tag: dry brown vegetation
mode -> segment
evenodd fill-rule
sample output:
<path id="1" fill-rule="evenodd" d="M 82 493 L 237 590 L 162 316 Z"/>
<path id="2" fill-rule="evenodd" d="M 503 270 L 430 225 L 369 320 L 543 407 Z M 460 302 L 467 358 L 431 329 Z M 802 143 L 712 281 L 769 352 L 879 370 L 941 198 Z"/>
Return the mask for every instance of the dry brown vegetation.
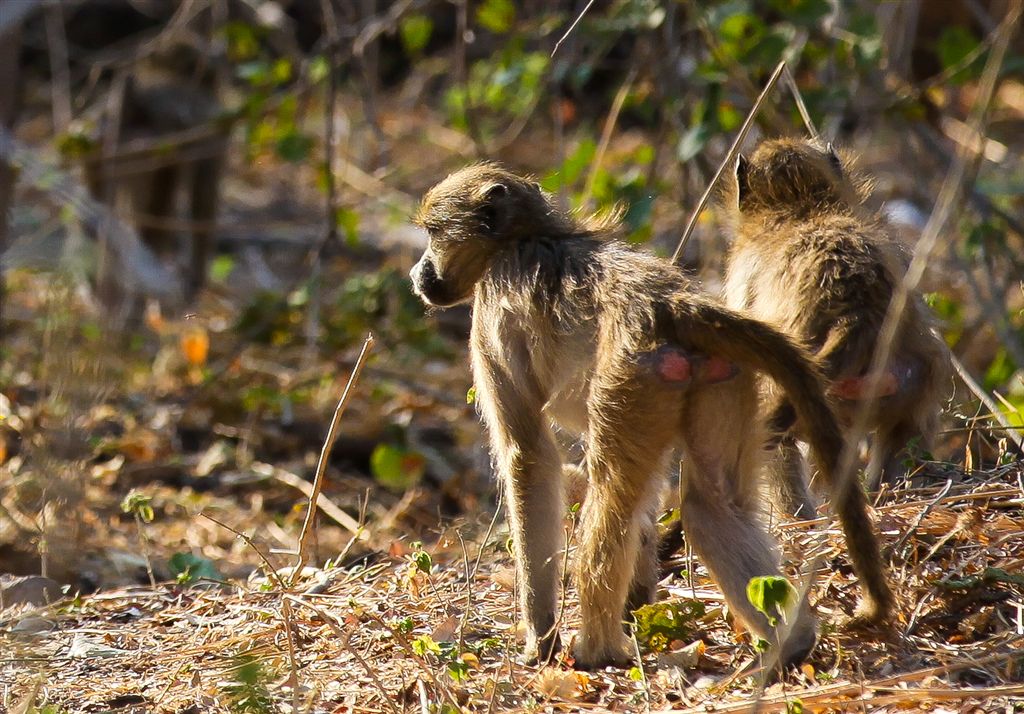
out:
<path id="1" fill-rule="evenodd" d="M 521 7 L 491 0 L 448 18 L 430 3 L 311 3 L 337 10 L 341 35 L 289 55 L 260 33 L 257 56 L 233 63 L 229 95 L 253 108 L 232 140 L 212 284 L 189 309 L 150 310 L 131 327 L 112 324 L 88 292 L 89 251 L 58 268 L 56 256 L 79 236 L 81 214 L 54 176 L 79 176 L 58 150 L 76 130 L 62 124 L 61 81 L 74 119 L 101 99 L 110 77 L 89 84 L 89 69 L 174 29 L 166 17 L 127 44 L 98 50 L 79 43 L 69 25 L 71 80 L 50 67 L 54 36 L 41 14 L 25 22 L 22 59 L 24 105 L 13 131 L 21 176 L 12 205 L 0 331 L 0 576 L 41 574 L 55 582 L 0 580 L 0 710 L 13 712 L 528 711 L 1018 711 L 1024 705 L 1024 464 L 1014 436 L 1023 422 L 1021 158 L 1024 100 L 1018 31 L 981 125 L 971 120 L 995 26 L 1012 3 L 963 3 L 992 13 L 971 47 L 962 33 L 941 33 L 923 2 L 920 37 L 899 35 L 900 12 L 869 31 L 853 21 L 871 13 L 857 7 L 834 28 L 817 15 L 814 2 L 710 3 L 707 17 L 680 3 L 597 3 L 551 59 L 543 61 L 585 3 Z M 952 386 L 937 447 L 905 485 L 879 494 L 875 510 L 900 607 L 891 628 L 844 631 L 857 591 L 833 520 L 775 521 L 794 583 L 808 584 L 823 624 L 820 644 L 805 667 L 762 689 L 758 678 L 735 676 L 758 652 L 747 634 L 736 632 L 707 571 L 680 552 L 661 584 L 663 598 L 693 619 L 653 611 L 637 633 L 639 661 L 631 671 L 574 672 L 568 659 L 538 669 L 519 664 L 511 556 L 474 407 L 467 403 L 466 313 L 424 315 L 404 277 L 421 245 L 407 221 L 421 192 L 450 169 L 485 156 L 534 172 L 568 203 L 594 209 L 625 201 L 631 238 L 668 255 L 778 56 L 776 38 L 797 55 L 793 72 L 823 133 L 839 133 L 878 181 L 873 206 L 901 207 L 900 236 L 915 244 L 957 154 L 963 170 L 925 280 L 949 344 L 981 387 Z M 336 405 L 370 331 L 377 341 L 346 410 L 328 465 L 306 570 L 291 577 L 313 474 Z M 714 204 L 700 219 L 685 261 L 716 289 L 726 240 Z M 786 89 L 780 85 L 761 111 L 752 136 L 804 131 Z M 291 77 L 278 86 L 250 73 L 287 55 Z M 568 582 L 561 630 L 570 638 L 577 624 L 573 585 Z M 385 78 L 400 34 L 409 33 L 398 78 Z M 333 46 L 336 83 L 314 69 Z M 461 22 L 478 34 L 470 49 L 453 38 Z M 950 28 L 975 28 L 968 16 L 949 11 Z M 484 99 L 500 89 L 506 102 L 499 112 Z M 576 512 L 564 522 L 571 558 Z M 451 108 L 469 84 L 468 110 Z M 703 72 L 672 73 L 692 60 Z"/>

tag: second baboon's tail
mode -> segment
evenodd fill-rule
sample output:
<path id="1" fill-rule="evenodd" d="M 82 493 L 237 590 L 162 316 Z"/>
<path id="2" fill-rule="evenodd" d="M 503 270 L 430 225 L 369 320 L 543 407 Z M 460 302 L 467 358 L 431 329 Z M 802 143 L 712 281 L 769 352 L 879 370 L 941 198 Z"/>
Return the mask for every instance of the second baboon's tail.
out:
<path id="1" fill-rule="evenodd" d="M 695 302 L 691 296 L 674 316 L 679 332 L 680 341 L 713 355 L 722 356 L 738 364 L 764 372 L 783 388 L 806 430 L 807 437 L 830 488 L 833 506 L 840 520 L 856 573 L 867 595 L 860 612 L 863 619 L 878 620 L 887 616 L 893 603 L 893 596 L 887 581 L 874 528 L 868 514 L 865 494 L 854 475 L 839 473 L 839 463 L 844 445 L 844 439 L 823 390 L 823 380 L 807 352 L 782 333 L 766 324 L 710 302 Z"/>

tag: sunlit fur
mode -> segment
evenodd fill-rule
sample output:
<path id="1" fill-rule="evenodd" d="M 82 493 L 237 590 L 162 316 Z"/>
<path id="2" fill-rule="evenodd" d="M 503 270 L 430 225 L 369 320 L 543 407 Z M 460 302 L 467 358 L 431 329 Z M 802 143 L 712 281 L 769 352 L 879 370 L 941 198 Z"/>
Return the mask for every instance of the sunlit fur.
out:
<path id="1" fill-rule="evenodd" d="M 622 626 L 624 610 L 653 600 L 657 578 L 654 519 L 664 474 L 676 448 L 684 452 L 682 512 L 687 537 L 724 592 L 731 610 L 761 637 L 778 646 L 781 662 L 799 661 L 815 643 L 814 619 L 805 603 L 792 614 L 792 635 L 784 642 L 745 596 L 750 577 L 780 574 L 777 548 L 761 521 L 758 484 L 764 443 L 754 371 L 762 370 L 778 381 L 811 427 L 811 442 L 830 477 L 843 441 L 825 398 L 817 371 L 803 350 L 777 331 L 725 308 L 699 293 L 684 274 L 665 261 L 634 250 L 614 238 L 615 227 L 606 219 L 577 218 L 559 211 L 537 185 L 488 163 L 452 174 L 425 195 L 417 220 L 430 234 L 429 247 L 411 272 L 415 290 L 433 305 L 473 300 L 471 356 L 477 403 L 488 430 L 496 470 L 504 484 L 519 577 L 521 612 L 526 624 L 528 659 L 544 659 L 559 647 L 555 616 L 564 534 L 563 460 L 552 431 L 555 425 L 583 439 L 589 485 L 578 534 L 576 581 L 581 603 L 581 624 L 574 655 L 577 666 L 587 668 L 627 662 L 631 651 Z M 861 492 L 837 498 L 856 568 L 868 593 L 863 611 L 870 616 L 884 616 L 891 601 Z M 712 355 L 743 367 L 736 377 L 714 383 L 665 383 L 648 358 L 666 345 L 694 358 Z"/>
<path id="2" fill-rule="evenodd" d="M 727 267 L 726 302 L 802 340 L 812 349 L 835 391 L 840 380 L 856 379 L 868 373 L 880 329 L 894 291 L 907 269 L 905 251 L 889 236 L 883 224 L 862 205 L 871 184 L 855 170 L 851 156 L 815 142 L 783 139 L 762 142 L 748 160 L 741 159 L 727 199 L 736 232 Z M 950 376 L 947 348 L 932 329 L 925 309 L 916 297 L 909 301 L 902 317 L 888 370 L 898 391 L 869 405 L 874 438 L 867 480 L 875 488 L 881 479 L 892 483 L 904 474 L 905 446 L 913 437 L 922 437 L 921 445 L 927 448 L 936 428 L 941 393 Z M 814 497 L 807 491 L 803 460 L 791 435 L 784 440 L 770 467 L 782 509 L 807 516 L 813 513 Z M 857 399 L 836 399 L 840 418 L 848 424 L 865 401 Z"/>

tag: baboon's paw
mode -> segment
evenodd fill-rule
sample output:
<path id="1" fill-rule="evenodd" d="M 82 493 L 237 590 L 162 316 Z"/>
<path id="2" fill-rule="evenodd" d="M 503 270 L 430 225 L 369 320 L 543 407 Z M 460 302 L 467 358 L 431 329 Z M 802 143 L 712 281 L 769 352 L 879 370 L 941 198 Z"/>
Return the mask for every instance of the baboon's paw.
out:
<path id="1" fill-rule="evenodd" d="M 867 630 L 884 628 L 892 613 L 892 602 L 881 603 L 874 599 L 865 597 L 858 605 L 852 618 L 844 624 L 843 629 L 850 630 Z"/>
<path id="2" fill-rule="evenodd" d="M 817 639 L 814 632 L 812 630 L 809 635 L 805 634 L 792 637 L 784 643 L 779 662 L 782 669 L 799 667 L 807 658 L 816 645 Z"/>
<path id="3" fill-rule="evenodd" d="M 528 641 L 524 651 L 523 660 L 524 664 L 531 666 L 542 665 L 553 662 L 556 656 L 562 649 L 561 639 L 556 631 L 546 637 L 538 639 L 532 643 Z"/>
<path id="4" fill-rule="evenodd" d="M 622 640 L 605 646 L 588 646 L 582 642 L 577 643 L 573 650 L 574 668 L 578 670 L 592 671 L 610 666 L 624 669 L 633 663 L 633 657 L 624 636 Z"/>

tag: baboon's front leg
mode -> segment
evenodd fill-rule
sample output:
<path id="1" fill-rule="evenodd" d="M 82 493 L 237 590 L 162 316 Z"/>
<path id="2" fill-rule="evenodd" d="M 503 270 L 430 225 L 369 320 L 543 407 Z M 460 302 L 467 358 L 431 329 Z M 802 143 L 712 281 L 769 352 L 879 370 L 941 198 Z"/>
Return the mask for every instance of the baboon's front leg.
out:
<path id="1" fill-rule="evenodd" d="M 561 483 L 561 466 L 556 445 L 546 424 L 537 423 L 537 433 L 532 438 L 519 440 L 505 452 L 504 464 L 500 464 L 516 561 L 521 614 L 526 623 L 525 657 L 528 663 L 545 662 L 561 647 L 555 621 L 561 559 L 564 549 L 563 521 L 564 511 Z"/>
<path id="2" fill-rule="evenodd" d="M 474 372 L 478 404 L 488 428 L 496 469 L 503 487 L 516 564 L 521 615 L 526 625 L 525 655 L 528 662 L 546 661 L 560 646 L 555 620 L 561 559 L 559 554 L 564 553 L 562 469 L 561 458 L 547 417 L 542 413 L 543 401 L 531 376 L 520 367 L 527 361 L 516 358 L 522 373 L 514 374 L 500 362 L 490 360 L 479 350 L 474 352 Z"/>

